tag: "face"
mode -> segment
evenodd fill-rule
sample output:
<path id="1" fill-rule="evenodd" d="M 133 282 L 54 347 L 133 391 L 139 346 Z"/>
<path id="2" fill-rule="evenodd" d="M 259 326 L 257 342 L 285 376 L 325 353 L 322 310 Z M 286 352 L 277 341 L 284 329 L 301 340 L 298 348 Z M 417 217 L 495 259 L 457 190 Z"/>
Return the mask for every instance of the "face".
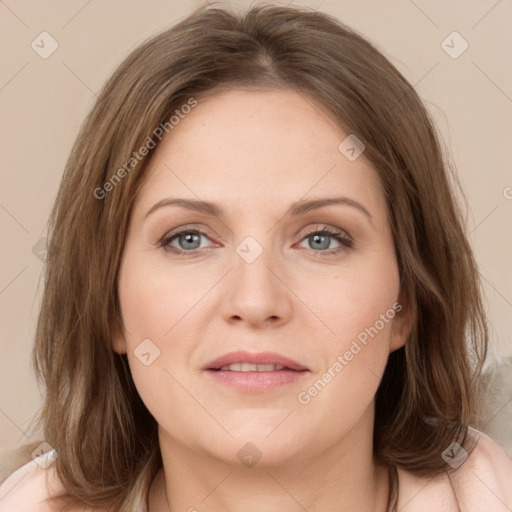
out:
<path id="1" fill-rule="evenodd" d="M 147 169 L 146 179 L 133 207 L 118 278 L 118 293 L 124 328 L 114 327 L 114 351 L 127 354 L 136 387 L 169 443 L 236 463 L 250 442 L 262 455 L 261 463 L 275 464 L 309 457 L 341 442 L 353 430 L 372 421 L 374 398 L 390 352 L 406 342 L 405 307 L 400 294 L 396 256 L 384 198 L 377 174 L 363 155 L 351 160 L 338 147 L 347 136 L 312 100 L 289 90 L 256 91 L 235 88 L 202 98 L 158 146 Z M 336 199 L 323 205 L 314 201 Z"/>

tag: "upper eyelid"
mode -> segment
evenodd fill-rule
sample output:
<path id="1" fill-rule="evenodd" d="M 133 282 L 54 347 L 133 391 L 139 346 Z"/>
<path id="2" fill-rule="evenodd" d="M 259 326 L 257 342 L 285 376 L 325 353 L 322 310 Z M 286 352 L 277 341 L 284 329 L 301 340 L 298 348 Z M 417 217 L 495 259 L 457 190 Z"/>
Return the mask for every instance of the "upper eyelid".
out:
<path id="1" fill-rule="evenodd" d="M 169 236 L 183 232 L 190 231 L 197 231 L 204 232 L 204 234 L 213 233 L 211 229 L 201 224 L 191 223 L 193 224 L 185 224 L 181 226 L 174 228 L 168 231 Z M 328 222 L 314 222 L 309 224 L 312 226 L 306 230 L 308 232 L 316 229 L 321 230 L 326 228 L 340 231 L 350 236 L 347 230 L 343 228 L 333 226 Z M 296 231 L 296 235 L 297 234 L 306 228 L 303 227 Z"/>
<path id="2" fill-rule="evenodd" d="M 197 226 L 192 224 L 190 225 L 186 225 L 178 227 L 166 233 L 162 238 L 167 239 L 184 233 L 191 232 L 198 232 L 203 235 L 208 236 L 212 231 L 207 228 L 203 226 Z M 212 236 L 218 236 L 213 234 L 212 234 Z"/>

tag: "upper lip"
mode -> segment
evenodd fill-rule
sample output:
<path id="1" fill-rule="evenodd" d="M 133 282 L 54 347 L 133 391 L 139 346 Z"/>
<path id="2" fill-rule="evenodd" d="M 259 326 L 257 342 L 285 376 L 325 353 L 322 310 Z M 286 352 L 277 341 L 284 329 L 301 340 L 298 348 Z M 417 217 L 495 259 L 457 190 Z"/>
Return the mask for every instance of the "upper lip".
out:
<path id="1" fill-rule="evenodd" d="M 245 351 L 235 351 L 223 355 L 211 361 L 204 366 L 202 370 L 210 370 L 214 369 L 218 370 L 224 366 L 237 363 L 266 364 L 280 365 L 288 369 L 299 371 L 308 370 L 308 368 L 293 360 L 280 354 L 273 352 L 265 352 L 253 353 Z"/>

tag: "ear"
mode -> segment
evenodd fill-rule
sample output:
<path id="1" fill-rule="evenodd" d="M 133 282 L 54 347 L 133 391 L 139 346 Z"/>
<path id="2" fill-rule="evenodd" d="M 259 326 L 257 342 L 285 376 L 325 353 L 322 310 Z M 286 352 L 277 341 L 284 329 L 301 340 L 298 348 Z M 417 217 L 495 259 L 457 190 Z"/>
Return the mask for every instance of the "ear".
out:
<path id="1" fill-rule="evenodd" d="M 414 320 L 409 298 L 407 293 L 402 288 L 398 299 L 393 306 L 395 313 L 392 323 L 391 334 L 390 353 L 404 346 L 408 339 L 412 330 Z"/>
<path id="2" fill-rule="evenodd" d="M 120 355 L 127 353 L 127 345 L 124 330 L 119 320 L 115 319 L 111 329 L 112 345 L 114 352 Z"/>

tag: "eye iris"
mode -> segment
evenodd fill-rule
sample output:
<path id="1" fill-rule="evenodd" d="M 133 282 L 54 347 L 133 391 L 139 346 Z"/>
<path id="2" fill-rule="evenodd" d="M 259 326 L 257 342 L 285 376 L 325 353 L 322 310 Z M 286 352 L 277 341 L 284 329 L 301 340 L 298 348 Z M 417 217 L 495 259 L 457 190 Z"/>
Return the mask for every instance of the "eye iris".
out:
<path id="1" fill-rule="evenodd" d="M 180 247 L 184 249 L 195 249 L 199 247 L 191 247 L 187 245 L 190 244 L 194 245 L 193 244 L 198 242 L 199 241 L 200 243 L 200 235 L 197 233 L 185 233 L 187 234 L 180 235 L 178 240 L 179 240 Z M 181 243 L 184 239 L 185 245 Z"/>
<path id="2" fill-rule="evenodd" d="M 315 234 L 310 236 L 310 240 L 312 239 L 314 244 L 315 243 L 320 243 L 322 247 L 314 247 L 318 249 L 325 249 L 329 248 L 329 240 L 330 236 L 329 235 L 321 234 Z M 321 242 L 322 237 L 324 239 L 324 243 L 322 245 Z"/>

